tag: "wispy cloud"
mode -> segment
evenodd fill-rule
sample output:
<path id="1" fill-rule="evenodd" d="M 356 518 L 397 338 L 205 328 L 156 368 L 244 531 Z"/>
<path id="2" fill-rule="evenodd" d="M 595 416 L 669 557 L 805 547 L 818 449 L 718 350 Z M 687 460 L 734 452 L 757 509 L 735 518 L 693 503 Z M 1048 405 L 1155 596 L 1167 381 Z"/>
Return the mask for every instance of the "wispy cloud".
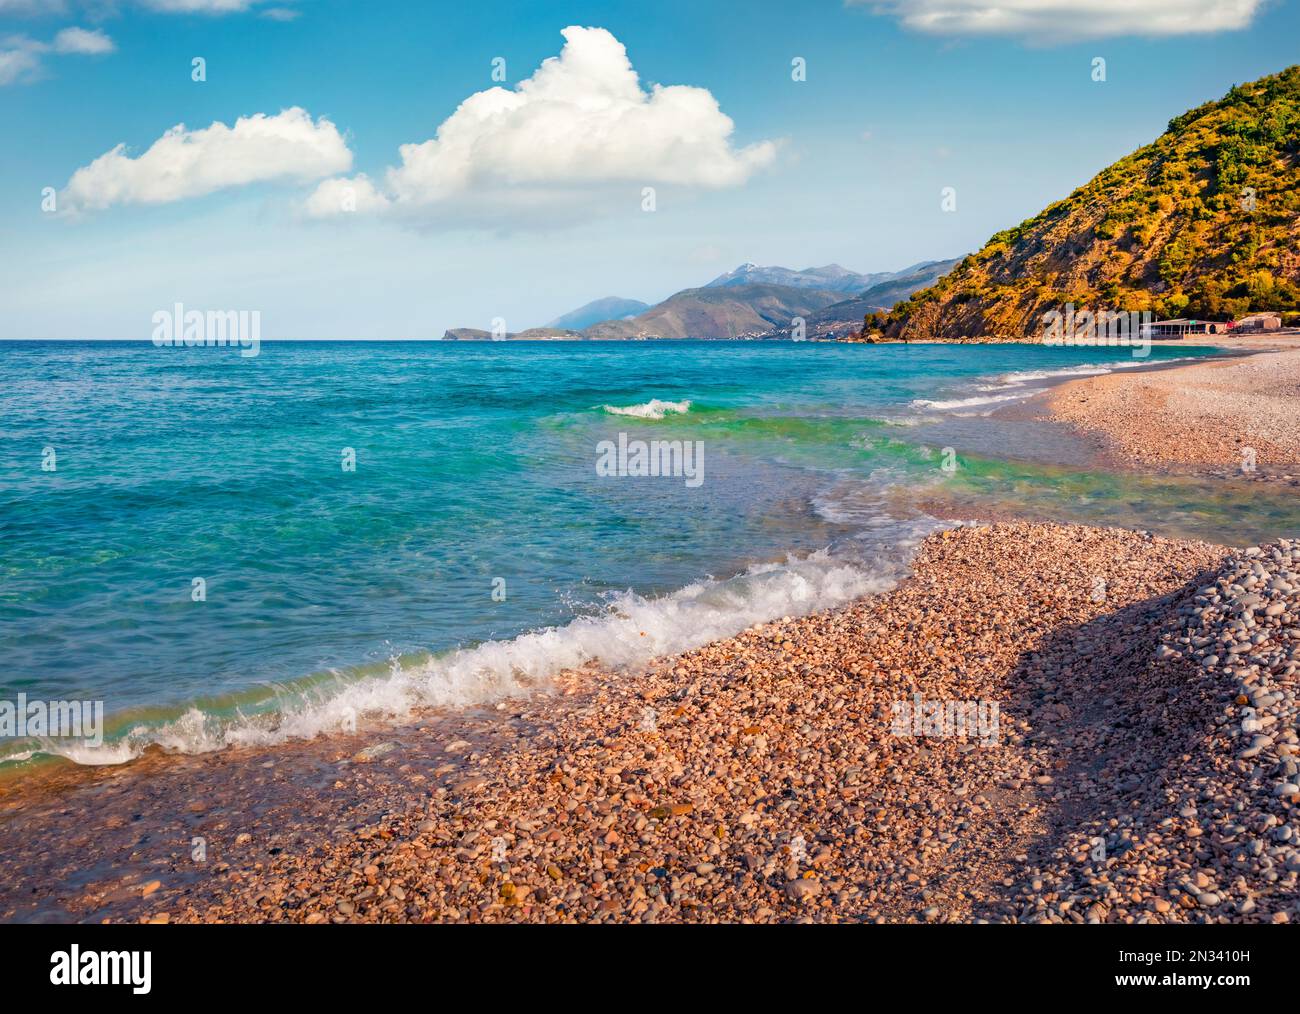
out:
<path id="1" fill-rule="evenodd" d="M 0 15 L 24 15 L 63 14 L 66 10 L 66 3 L 62 0 L 0 0 Z"/>
<path id="2" fill-rule="evenodd" d="M 273 8 L 264 7 L 275 0 L 0 0 L 0 15 L 31 16 L 65 15 L 71 10 L 90 18 L 107 17 L 120 13 L 121 8 L 131 6 L 163 14 L 214 15 L 235 14 L 261 8 L 264 16 L 279 20 L 293 20 L 301 13 L 290 5 L 293 0 L 282 0 Z"/>
<path id="3" fill-rule="evenodd" d="M 1018 36 L 1039 41 L 1059 42 L 1116 35 L 1174 35 L 1219 32 L 1247 27 L 1266 0 L 846 0 L 850 5 L 869 6 L 876 12 L 895 16 L 908 28 L 933 34 L 963 36 L 992 35 Z"/>
<path id="4" fill-rule="evenodd" d="M 273 116 L 261 113 L 237 119 L 233 128 L 217 121 L 208 127 L 190 131 L 182 124 L 171 128 L 138 157 L 131 158 L 123 143 L 76 171 L 61 195 L 60 205 L 72 211 L 100 210 L 114 205 L 169 203 L 251 183 L 275 180 L 309 181 L 350 169 L 352 154 L 334 124 L 324 117 L 314 121 L 308 112 L 296 106 Z"/>
<path id="5" fill-rule="evenodd" d="M 571 26 L 562 30 L 565 44 L 559 56 L 548 59 L 515 89 L 496 87 L 470 95 L 438 128 L 433 139 L 400 146 L 401 164 L 388 169 L 381 188 L 366 177 L 327 181 L 307 200 L 306 211 L 314 217 L 331 217 L 348 211 L 383 210 L 422 222 L 469 224 L 508 215 L 518 224 L 520 218 L 590 214 L 599 187 L 666 184 L 717 188 L 739 185 L 774 158 L 775 144 L 765 141 L 738 149 L 730 143 L 734 126 L 707 89 L 683 85 L 642 87 L 623 45 L 606 29 Z"/>
<path id="6" fill-rule="evenodd" d="M 48 55 L 100 55 L 114 52 L 115 46 L 111 38 L 102 31 L 72 27 L 61 30 L 49 43 L 21 35 L 11 36 L 0 42 L 0 86 L 36 79 L 41 75 L 44 57 Z"/>
<path id="7" fill-rule="evenodd" d="M 0 49 L 0 87 L 33 77 L 38 73 L 40 65 L 39 56 L 29 48 L 20 46 Z"/>
<path id="8" fill-rule="evenodd" d="M 55 37 L 52 48 L 54 52 L 61 54 L 71 54 L 94 55 L 114 52 L 116 47 L 111 38 L 99 30 L 88 30 L 76 27 L 62 29 Z"/>
<path id="9" fill-rule="evenodd" d="M 256 6 L 265 0 L 137 0 L 142 6 L 162 13 L 208 14 L 220 14 L 244 12 Z"/>

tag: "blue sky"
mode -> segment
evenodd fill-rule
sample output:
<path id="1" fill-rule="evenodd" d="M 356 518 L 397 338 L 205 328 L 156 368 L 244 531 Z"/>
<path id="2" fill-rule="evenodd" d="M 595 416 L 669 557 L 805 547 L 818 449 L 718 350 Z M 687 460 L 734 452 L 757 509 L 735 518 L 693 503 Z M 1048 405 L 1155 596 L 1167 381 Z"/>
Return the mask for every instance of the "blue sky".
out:
<path id="1" fill-rule="evenodd" d="M 1099 169 L 1159 134 L 1171 116 L 1293 62 L 1300 19 L 1293 0 L 1208 0 L 1007 0 L 993 23 L 980 0 L 776 3 L 427 3 L 290 0 L 0 0 L 0 337 L 148 337 L 153 311 L 180 301 L 190 308 L 261 309 L 264 337 L 434 338 L 451 326 L 535 326 L 594 298 L 612 294 L 655 301 L 747 261 L 801 267 L 836 262 L 862 272 L 965 253 L 1083 183 Z M 567 25 L 605 29 L 576 35 L 551 81 L 536 83 L 524 109 L 514 88 L 565 47 Z M 570 114 L 567 101 L 582 73 L 609 84 L 611 105 Z M 496 86 L 484 115 L 456 111 L 468 97 Z M 176 124 L 196 133 L 141 159 Z M 427 143 L 454 113 L 441 141 L 404 160 L 398 149 Z M 618 45 L 640 80 L 629 99 Z M 956 188 L 957 211 L 941 211 L 941 188 Z M 1093 58 L 1106 59 L 1106 81 L 1092 81 Z M 806 81 L 791 80 L 793 58 L 806 60 Z M 655 211 L 643 211 L 643 186 L 655 187 Z M 193 58 L 206 61 L 206 81 L 192 81 Z M 43 188 L 56 191 L 56 211 L 42 210 Z M 650 85 L 687 86 L 651 100 Z M 491 79 L 496 57 L 505 60 L 505 82 Z M 339 187 L 356 206 L 337 214 Z M 120 144 L 119 155 L 87 169 Z"/>

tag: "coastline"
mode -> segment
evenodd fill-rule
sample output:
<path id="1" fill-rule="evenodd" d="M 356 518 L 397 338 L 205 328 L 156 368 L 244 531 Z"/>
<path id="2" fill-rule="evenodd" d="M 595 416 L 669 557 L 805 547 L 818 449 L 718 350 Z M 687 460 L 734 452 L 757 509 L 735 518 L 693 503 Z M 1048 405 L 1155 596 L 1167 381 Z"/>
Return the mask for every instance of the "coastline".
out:
<path id="1" fill-rule="evenodd" d="M 998 523 L 945 529 L 924 541 L 903 584 L 835 608 L 768 623 L 628 672 L 590 666 L 560 673 L 550 691 L 459 710 L 421 709 L 410 722 L 266 746 L 180 756 L 155 749 L 122 767 L 54 767 L 0 782 L 0 921 L 1282 921 L 1299 919 L 1290 853 L 1266 869 L 1243 869 L 1238 839 L 1213 820 L 1193 821 L 1208 778 L 1227 784 L 1230 797 L 1251 799 L 1256 841 L 1265 818 L 1295 823 L 1297 798 L 1253 798 L 1259 785 L 1237 778 L 1233 725 L 1242 723 L 1236 683 L 1160 646 L 1196 588 L 1228 554 L 1224 547 L 1118 529 L 1025 521 L 994 511 Z M 1050 405 L 1143 389 L 1260 363 L 1272 348 L 1194 363 L 1156 364 L 1057 384 L 1000 413 L 1031 411 L 1094 439 L 1110 462 L 1147 470 Z M 996 703 L 1003 737 L 992 747 L 973 737 L 898 736 L 891 710 L 918 692 L 927 701 Z M 1113 837 L 1117 821 L 1132 865 L 1089 861 L 1092 839 Z M 1142 432 L 1165 425 L 1149 397 Z M 1277 764 L 1295 764 L 1287 742 Z M 1281 888 L 1263 875 L 1282 868 Z"/>
<path id="2" fill-rule="evenodd" d="M 735 621 L 716 623 L 705 616 L 704 633 L 695 638 L 668 637 L 645 625 L 656 620 L 623 603 L 611 614 L 625 621 L 623 630 L 611 631 L 621 641 L 616 651 L 607 651 L 609 631 L 581 629 L 582 623 L 567 624 L 567 617 L 523 617 L 519 624 L 462 639 L 459 627 L 451 640 L 433 641 L 435 648 L 426 651 L 423 628 L 415 645 L 379 660 L 373 654 L 364 663 L 348 658 L 336 665 L 304 663 L 275 674 L 273 684 L 265 678 L 209 693 L 206 683 L 183 696 L 165 690 L 160 703 L 129 701 L 110 712 L 104 747 L 88 750 L 73 741 L 64 753 L 62 744 L 54 743 L 50 755 L 22 759 L 22 752 L 13 752 L 19 763 L 5 764 L 0 757 L 0 782 L 27 777 L 42 765 L 70 762 L 83 765 L 131 763 L 150 742 L 180 753 L 201 753 L 230 745 L 265 743 L 280 736 L 295 739 L 337 734 L 349 710 L 389 710 L 394 716 L 404 714 L 409 704 L 441 704 L 458 695 L 460 705 L 480 704 L 493 694 L 475 693 L 474 670 L 484 662 L 500 671 L 493 693 L 549 679 L 557 667 L 599 654 L 614 664 L 640 664 L 654 654 L 669 654 L 779 613 L 829 607 L 891 581 L 916 542 L 912 532 L 892 532 L 890 546 L 907 546 L 882 568 L 878 552 L 862 572 L 866 581 L 850 579 L 837 588 L 834 565 L 826 575 L 791 572 L 788 591 L 804 604 L 794 607 L 765 592 L 768 602 Z M 983 380 L 1002 385 L 993 396 L 985 397 L 992 384 L 976 388 L 975 413 L 953 412 L 951 418 L 1019 415 L 1035 424 L 1030 429 L 1048 433 L 1036 414 L 1023 411 L 1043 388 L 1059 384 L 1077 370 L 1089 370 L 1088 364 L 1063 368 L 1030 366 L 1021 374 L 1018 362 L 1007 361 L 985 376 L 953 378 L 957 393 Z M 834 533 L 811 543 L 786 539 L 739 558 L 729 552 L 722 564 L 722 584 L 745 581 L 754 567 L 761 571 L 785 558 L 817 553 L 834 541 Z M 1074 438 L 1037 447 L 1024 459 L 1043 464 L 1084 464 L 1091 459 L 1084 441 Z M 691 598 L 702 574 L 712 575 L 715 570 L 693 569 L 663 584 L 647 605 L 666 600 L 672 611 Z M 808 520 L 852 526 L 859 520 L 852 510 L 836 514 L 834 502 L 824 514 L 821 506 L 830 499 L 817 494 L 812 514 L 793 517 L 800 537 L 808 528 Z M 920 531 L 927 531 L 935 513 L 924 504 L 898 503 L 890 487 L 884 496 L 892 502 L 885 512 L 906 526 L 915 516 L 914 506 L 921 509 Z M 1000 459 L 1007 446 L 1021 446 L 1022 433 L 1004 433 L 971 449 L 971 454 Z M 929 460 L 930 443 L 961 443 L 964 434 L 934 432 L 912 441 L 885 441 L 895 446 L 921 448 L 919 457 Z M 1036 515 L 1009 513 L 987 503 L 965 505 L 970 509 L 939 508 L 952 517 L 1028 517 Z M 665 404 L 651 397 L 646 403 L 623 407 L 603 406 L 604 413 L 658 421 L 663 415 L 636 411 Z M 1170 363 L 1124 359 L 1098 362 L 1094 368 L 1143 371 L 1170 367 Z M 943 423 L 950 408 L 967 404 L 960 397 L 957 401 L 915 402 L 904 413 L 920 414 L 919 405 L 935 405 L 939 410 L 921 424 Z M 544 643 L 552 628 L 564 634 L 576 632 L 580 650 Z M 423 679 L 434 691 L 445 670 L 458 692 L 427 692 L 429 687 L 416 685 Z M 988 413 L 982 403 L 1003 401 L 1014 398 L 1014 405 Z M 373 684 L 396 672 L 403 678 L 376 689 Z M 885 408 L 882 419 L 867 419 L 870 424 L 889 425 L 893 417 Z M 282 694 L 285 706 L 264 708 L 267 701 Z M 538 653 L 561 657 L 559 663 L 528 656 Z M 344 691 L 333 695 L 318 692 L 320 684 Z M 256 671 L 262 660 L 245 658 L 245 667 Z M 1197 347 L 1194 352 L 1211 359 L 1214 350 Z M 511 666 L 525 674 L 521 681 L 508 674 Z M 1177 531 L 1186 537 L 1205 537 L 1203 532 Z M 375 692 L 383 692 L 384 699 L 377 702 Z M 841 436 L 828 434 L 831 444 Z M 315 707 L 322 699 L 329 707 Z M 1089 520 L 1059 517 L 1055 520 Z M 919 421 L 904 419 L 906 426 Z"/>
<path id="3" fill-rule="evenodd" d="M 1267 348 L 1240 339 L 1224 347 L 1248 350 L 1248 355 L 1204 363 L 1178 364 L 1159 369 L 1120 372 L 1067 382 L 1039 396 L 1038 405 L 1047 417 L 1091 441 L 1106 462 L 1113 466 L 1261 479 L 1300 485 L 1300 434 L 1295 423 L 1300 394 L 1300 340 L 1273 341 Z"/>
<path id="4" fill-rule="evenodd" d="M 1177 803 L 1216 777 L 1252 807 L 1294 814 L 1295 799 L 1266 797 L 1239 777 L 1223 715 L 1234 710 L 1235 682 L 1159 649 L 1181 607 L 1227 554 L 1222 547 L 1078 525 L 1000 524 L 950 529 L 928 537 L 902 585 L 833 610 L 766 624 L 635 672 L 569 671 L 554 692 L 456 714 L 429 712 L 414 724 L 361 735 L 187 757 L 148 756 L 124 768 L 59 773 L 47 785 L 10 785 L 0 797 L 0 919 L 103 921 L 1149 921 L 1286 920 L 1295 902 L 1293 874 L 1273 885 L 1231 857 L 1240 845 L 1203 800 L 1204 828 Z M 928 701 L 994 701 L 999 714 L 997 739 L 897 734 L 893 708 L 919 693 Z M 1098 833 L 1124 845 L 1119 856 L 1089 861 L 1086 844 Z"/>
<path id="5" fill-rule="evenodd" d="M 969 992 L 1001 971 L 1008 993 L 1264 995 L 1285 973 L 1286 935 L 1247 929 L 1300 923 L 1300 56 L 1300 5 L 1261 0 L 867 2 L 727 9 L 478 5 L 450 12 L 410 2 L 380 13 L 288 0 L 0 0 L 17 27 L 0 47 L 0 89 L 15 96 L 0 420 L 0 928 L 9 926 L 19 989 L 170 999 L 249 959 L 238 938 L 260 926 L 377 927 L 300 937 L 267 993 L 374 1000 L 362 969 L 428 961 L 378 926 L 861 925 L 881 936 L 972 926 L 1096 926 L 1082 948 L 1052 932 L 996 949 L 988 937 L 937 953 L 908 941 L 871 941 L 895 979 Z"/>

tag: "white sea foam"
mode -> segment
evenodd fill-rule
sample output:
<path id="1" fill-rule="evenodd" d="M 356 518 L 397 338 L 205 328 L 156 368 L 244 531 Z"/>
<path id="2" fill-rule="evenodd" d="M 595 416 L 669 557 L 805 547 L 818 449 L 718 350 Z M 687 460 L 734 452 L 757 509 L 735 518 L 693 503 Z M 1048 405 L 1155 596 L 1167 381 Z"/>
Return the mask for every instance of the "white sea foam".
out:
<path id="1" fill-rule="evenodd" d="M 1003 390 L 1009 387 L 1019 387 L 1036 382 L 1066 377 L 1078 377 L 1104 374 L 1110 372 L 1111 368 L 1091 365 L 1083 365 L 1056 370 L 1041 370 L 1019 371 L 1001 375 L 993 379 L 993 382 L 980 385 L 979 390 L 990 391 Z"/>
<path id="2" fill-rule="evenodd" d="M 1051 370 L 1038 370 L 1016 371 L 993 378 L 993 383 L 981 386 L 980 390 L 997 390 L 1008 387 L 1018 387 L 1037 382 L 1054 380 L 1060 378 L 1095 376 L 1120 370 L 1137 369 L 1153 366 L 1153 362 L 1164 363 L 1184 362 L 1196 357 L 1176 357 L 1155 361 L 1149 359 L 1133 360 L 1124 360 L 1101 364 L 1083 364 Z"/>
<path id="3" fill-rule="evenodd" d="M 1021 399 L 1022 395 L 1016 394 L 1003 394 L 1001 395 L 981 395 L 955 399 L 941 400 L 915 399 L 911 403 L 912 407 L 920 409 L 949 410 L 982 406 Z"/>
<path id="4" fill-rule="evenodd" d="M 963 409 L 984 408 L 1030 397 L 1053 381 L 1100 375 L 1122 370 L 1150 367 L 1154 361 L 1144 359 L 1140 360 L 1126 360 L 1097 364 L 1084 364 L 1056 369 L 1016 371 L 991 377 L 982 377 L 973 389 L 981 393 L 963 397 L 937 400 L 915 399 L 909 405 L 915 410 L 935 410 L 951 412 Z M 1186 361 L 1195 357 L 1179 357 L 1157 361 L 1161 364 Z M 975 414 L 988 414 L 993 408 Z"/>
<path id="5" fill-rule="evenodd" d="M 628 591 L 612 596 L 603 611 L 578 617 L 564 626 L 547 628 L 406 664 L 395 663 L 386 674 L 332 682 L 324 689 L 283 691 L 276 712 L 253 715 L 220 716 L 191 708 L 171 722 L 139 725 L 95 748 L 66 741 L 43 741 L 39 751 L 89 765 L 119 764 L 131 760 L 152 745 L 178 753 L 203 753 L 234 745 L 262 745 L 403 719 L 420 706 L 464 707 L 544 689 L 558 672 L 596 660 L 613 669 L 639 666 L 658 656 L 680 653 L 778 617 L 800 615 L 836 606 L 863 595 L 890 589 L 905 572 L 906 556 L 896 551 L 890 560 L 866 565 L 824 551 L 778 563 L 759 564 L 728 580 L 702 580 L 665 596 L 649 598 Z"/>
<path id="6" fill-rule="evenodd" d="M 901 487 L 913 494 L 923 493 L 924 487 L 943 483 L 943 473 L 936 468 L 928 478 L 900 466 L 883 466 L 872 470 L 865 478 L 848 470 L 841 472 L 836 481 L 813 497 L 812 506 L 818 516 L 831 523 L 850 526 L 856 530 L 859 558 L 871 555 L 871 547 L 876 547 L 875 556 L 868 565 L 873 571 L 892 572 L 900 559 L 910 559 L 912 552 L 926 536 L 945 527 L 948 523 L 925 514 L 909 517 L 899 517 L 892 505 L 894 491 Z M 919 448 L 924 453 L 930 449 Z"/>
<path id="7" fill-rule="evenodd" d="M 603 410 L 609 414 L 659 420 L 667 414 L 683 414 L 689 412 L 691 405 L 689 400 L 675 402 L 665 401 L 658 399 L 652 399 L 645 403 L 626 406 L 603 405 Z"/>

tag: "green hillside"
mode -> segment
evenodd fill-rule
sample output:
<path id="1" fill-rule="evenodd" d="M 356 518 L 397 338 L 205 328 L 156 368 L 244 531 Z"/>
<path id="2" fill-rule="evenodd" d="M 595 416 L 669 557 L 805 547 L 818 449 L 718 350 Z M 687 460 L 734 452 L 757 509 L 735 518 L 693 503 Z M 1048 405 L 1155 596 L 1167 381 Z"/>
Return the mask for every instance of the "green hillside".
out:
<path id="1" fill-rule="evenodd" d="M 1257 309 L 1300 310 L 1300 70 L 1300 66 L 1232 89 L 1225 97 L 1176 117 L 1158 139 L 1099 173 L 1092 181 L 1018 226 L 997 234 L 944 278 L 882 314 L 867 315 L 864 332 L 906 339 L 959 339 L 964 337 L 1037 338 L 1043 313 L 1068 303 L 1087 309 L 1152 310 L 1157 316 L 1229 319 Z"/>

